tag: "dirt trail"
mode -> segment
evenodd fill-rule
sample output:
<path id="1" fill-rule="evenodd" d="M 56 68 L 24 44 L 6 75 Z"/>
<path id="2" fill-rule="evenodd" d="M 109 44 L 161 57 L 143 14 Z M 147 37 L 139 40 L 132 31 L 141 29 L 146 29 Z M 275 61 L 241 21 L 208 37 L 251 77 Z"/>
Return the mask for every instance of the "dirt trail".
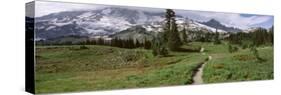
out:
<path id="1" fill-rule="evenodd" d="M 204 83 L 203 80 L 202 75 L 203 77 L 203 70 L 204 66 L 208 63 L 206 62 L 212 59 L 212 58 L 210 55 L 208 58 L 208 60 L 207 60 L 202 63 L 201 64 L 196 71 L 196 72 L 193 77 L 193 83 L 191 84 L 203 84 Z"/>

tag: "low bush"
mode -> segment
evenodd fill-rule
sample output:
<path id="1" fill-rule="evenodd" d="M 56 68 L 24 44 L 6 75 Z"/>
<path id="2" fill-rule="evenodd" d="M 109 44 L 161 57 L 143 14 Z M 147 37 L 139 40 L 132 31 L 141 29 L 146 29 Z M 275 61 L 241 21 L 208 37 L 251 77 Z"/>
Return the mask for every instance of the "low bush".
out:
<path id="1" fill-rule="evenodd" d="M 237 46 L 233 46 L 229 44 L 228 47 L 228 51 L 231 53 L 237 52 L 239 49 Z"/>
<path id="2" fill-rule="evenodd" d="M 218 69 L 224 68 L 224 64 L 215 64 L 214 63 L 213 68 Z"/>
<path id="3" fill-rule="evenodd" d="M 81 48 L 79 49 L 89 49 L 87 46 L 83 45 L 79 47 Z"/>
<path id="4" fill-rule="evenodd" d="M 234 57 L 234 58 L 240 61 L 246 61 L 255 60 L 255 57 L 254 56 L 246 55 L 236 55 L 232 57 Z"/>

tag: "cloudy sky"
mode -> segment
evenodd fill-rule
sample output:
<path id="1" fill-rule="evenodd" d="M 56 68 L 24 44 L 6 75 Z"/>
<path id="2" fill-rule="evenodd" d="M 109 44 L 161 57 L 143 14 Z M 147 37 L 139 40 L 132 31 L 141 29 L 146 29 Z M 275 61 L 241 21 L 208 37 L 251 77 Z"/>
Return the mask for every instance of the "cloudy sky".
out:
<path id="1" fill-rule="evenodd" d="M 261 27 L 268 28 L 272 26 L 273 24 L 273 16 L 263 15 L 245 14 L 231 13 L 213 12 L 199 11 L 179 10 L 175 10 L 176 14 L 180 15 L 199 21 L 207 21 L 211 19 L 215 19 L 219 21 L 223 24 L 227 26 L 231 26 L 236 27 L 243 29 L 246 29 L 252 27 Z M 68 3 L 52 2 L 40 1 L 36 1 L 36 8 L 35 12 L 36 17 L 47 15 L 51 13 L 55 13 L 65 11 L 87 10 L 95 10 L 104 8 L 110 6 L 102 5 L 85 4 L 73 3 Z M 127 8 L 132 9 L 149 11 L 154 12 L 163 12 L 166 10 L 162 9 L 151 8 L 131 7 L 124 7 Z"/>

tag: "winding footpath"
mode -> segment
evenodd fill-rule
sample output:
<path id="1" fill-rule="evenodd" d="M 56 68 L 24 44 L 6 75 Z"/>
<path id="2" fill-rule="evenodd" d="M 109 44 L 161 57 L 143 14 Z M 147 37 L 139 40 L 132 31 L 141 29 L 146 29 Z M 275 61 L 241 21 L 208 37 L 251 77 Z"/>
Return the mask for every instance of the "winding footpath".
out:
<path id="1" fill-rule="evenodd" d="M 203 77 L 203 70 L 204 66 L 208 63 L 206 62 L 212 59 L 212 56 L 209 56 L 208 59 L 209 60 L 207 60 L 202 63 L 201 64 L 197 70 L 196 71 L 196 72 L 193 77 L 193 83 L 191 83 L 196 85 L 197 84 L 203 84 L 204 83 L 203 80 L 202 75 Z"/>

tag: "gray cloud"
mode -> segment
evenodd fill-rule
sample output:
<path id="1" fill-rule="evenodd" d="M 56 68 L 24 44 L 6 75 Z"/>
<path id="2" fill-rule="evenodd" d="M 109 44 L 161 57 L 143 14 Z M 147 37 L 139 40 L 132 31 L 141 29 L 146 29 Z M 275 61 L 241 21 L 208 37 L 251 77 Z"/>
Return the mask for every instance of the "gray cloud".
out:
<path id="1" fill-rule="evenodd" d="M 200 21 L 207 21 L 211 19 L 215 19 L 219 21 L 225 25 L 230 26 L 238 27 L 244 29 L 254 26 L 258 25 L 259 24 L 269 23 L 273 24 L 272 23 L 270 20 L 274 19 L 273 18 L 272 16 L 262 15 L 254 15 L 247 17 L 237 13 L 230 13 L 214 12 L 196 11 L 186 11 L 178 10 L 177 12 L 178 14 L 186 16 L 192 19 L 194 19 Z"/>
<path id="2" fill-rule="evenodd" d="M 85 10 L 93 10 L 100 9 L 106 6 L 100 5 L 87 4 L 71 3 L 65 3 L 59 2 L 43 1 L 36 1 L 36 2 L 35 8 L 36 6 L 35 14 L 36 12 L 35 17 L 38 17 L 50 14 L 50 13 L 54 13 L 66 11 Z"/>

